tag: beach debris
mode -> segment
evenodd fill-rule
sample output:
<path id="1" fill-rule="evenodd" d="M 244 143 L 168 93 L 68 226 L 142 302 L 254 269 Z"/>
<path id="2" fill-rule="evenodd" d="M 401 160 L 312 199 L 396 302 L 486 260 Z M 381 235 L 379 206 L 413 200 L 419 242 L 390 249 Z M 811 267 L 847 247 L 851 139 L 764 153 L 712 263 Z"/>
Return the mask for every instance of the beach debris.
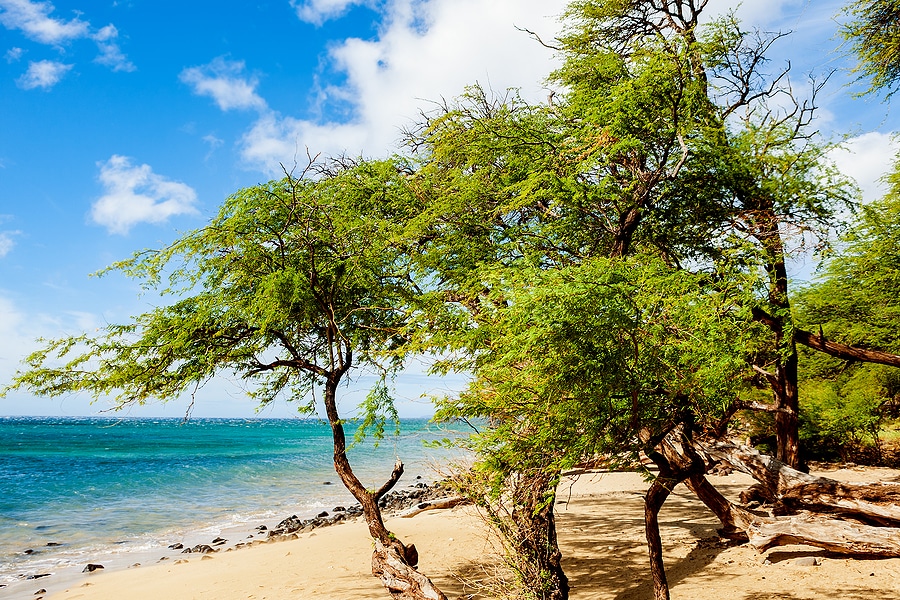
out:
<path id="1" fill-rule="evenodd" d="M 85 566 L 82 572 L 85 573 L 92 573 L 98 570 L 106 568 L 100 564 L 96 564 L 90 563 Z"/>

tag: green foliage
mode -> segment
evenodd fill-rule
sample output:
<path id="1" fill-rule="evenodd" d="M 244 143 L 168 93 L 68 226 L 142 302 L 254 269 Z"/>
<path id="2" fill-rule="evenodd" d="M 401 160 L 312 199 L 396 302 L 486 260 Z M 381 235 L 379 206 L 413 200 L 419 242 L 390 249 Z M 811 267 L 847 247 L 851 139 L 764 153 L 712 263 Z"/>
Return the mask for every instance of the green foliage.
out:
<path id="1" fill-rule="evenodd" d="M 98 337 L 82 336 L 51 341 L 26 359 L 26 370 L 17 374 L 12 386 L 50 396 L 83 391 L 98 397 L 112 395 L 118 406 L 158 399 L 166 400 L 195 389 L 220 372 L 232 372 L 252 382 L 250 395 L 263 405 L 279 397 L 301 402 L 303 410 L 313 411 L 310 391 L 330 378 L 336 381 L 354 365 L 369 363 L 393 367 L 383 356 L 403 340 L 399 337 L 411 296 L 404 261 L 393 245 L 394 221 L 404 218 L 403 178 L 393 161 L 324 166 L 316 179 L 286 178 L 240 191 L 228 198 L 208 226 L 185 235 L 162 250 L 145 251 L 110 267 L 178 299 L 133 318 L 130 323 L 109 325 Z"/>
<path id="2" fill-rule="evenodd" d="M 825 263 L 817 280 L 799 292 L 795 300 L 798 319 L 802 326 L 828 339 L 863 348 L 873 348 L 896 353 L 900 351 L 900 335 L 897 325 L 900 320 L 900 176 L 897 170 L 886 179 L 892 187 L 882 200 L 862 206 L 855 221 L 842 238 L 840 250 Z M 900 375 L 895 368 L 864 364 L 852 364 L 819 354 L 804 353 L 805 381 L 801 389 L 803 396 L 803 434 L 812 449 L 831 448 L 845 459 L 864 446 L 878 448 L 880 432 L 887 420 L 898 416 L 897 408 L 900 397 Z"/>
<path id="3" fill-rule="evenodd" d="M 856 71 L 871 81 L 870 91 L 887 90 L 892 95 L 900 77 L 900 9 L 900 0 L 853 0 L 845 10 L 853 19 L 844 25 L 842 33 L 851 44 L 851 49 L 859 61 Z"/>
<path id="4" fill-rule="evenodd" d="M 362 443 L 370 432 L 375 441 L 374 445 L 377 447 L 379 442 L 384 439 L 386 425 L 388 420 L 394 422 L 394 435 L 400 436 L 400 418 L 384 378 L 381 378 L 369 392 L 360 407 L 363 413 L 363 418 L 354 435 L 354 444 Z"/>
<path id="5" fill-rule="evenodd" d="M 809 458 L 851 460 L 867 448 L 874 449 L 876 455 L 880 453 L 880 442 L 879 435 L 885 421 L 884 407 L 887 398 L 883 396 L 886 369 L 879 367 L 866 367 L 857 369 L 833 380 L 823 379 L 814 379 L 804 382 L 801 388 L 801 438 L 805 444 Z"/>
<path id="6" fill-rule="evenodd" d="M 475 440 L 484 468 L 498 475 L 497 485 L 510 473 L 538 468 L 558 471 L 597 455 L 611 455 L 631 465 L 646 443 L 640 436 L 664 434 L 689 414 L 701 425 L 713 423 L 731 405 L 747 380 L 747 356 L 752 353 L 757 332 L 739 303 L 740 286 L 722 287 L 711 278 L 668 267 L 656 257 L 643 255 L 630 259 L 595 259 L 564 269 L 493 273 L 504 281 L 484 301 L 473 334 L 490 340 L 477 355 L 475 378 L 469 389 L 458 398 L 444 402 L 437 417 L 474 416 L 488 417 L 493 425 Z"/>

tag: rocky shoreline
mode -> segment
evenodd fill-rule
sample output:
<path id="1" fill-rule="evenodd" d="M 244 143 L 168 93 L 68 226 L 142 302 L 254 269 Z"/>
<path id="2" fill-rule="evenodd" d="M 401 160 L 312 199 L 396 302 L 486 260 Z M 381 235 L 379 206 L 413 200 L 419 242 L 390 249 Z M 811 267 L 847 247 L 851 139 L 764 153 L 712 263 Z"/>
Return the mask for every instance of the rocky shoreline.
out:
<path id="1" fill-rule="evenodd" d="M 189 559 L 178 554 L 197 554 L 206 555 L 237 550 L 255 545 L 293 539 L 317 529 L 359 519 L 362 515 L 362 507 L 358 503 L 346 506 L 336 506 L 330 511 L 322 511 L 314 517 L 302 519 L 297 514 L 284 518 L 275 526 L 259 525 L 248 533 L 245 529 L 239 541 L 233 541 L 224 536 L 235 537 L 222 532 L 209 542 L 189 545 L 179 542 L 168 545 L 156 562 L 172 560 L 176 564 Z M 379 503 L 386 517 L 417 506 L 423 506 L 425 502 L 446 496 L 450 490 L 441 483 L 418 482 L 405 489 L 393 490 L 385 495 Z M 60 588 L 61 581 L 56 585 L 49 585 L 57 573 L 47 573 L 22 574 L 20 584 L 38 580 L 48 588 Z M 104 561 L 95 559 L 71 570 L 69 575 L 89 574 L 105 570 Z M 46 588 L 24 591 L 22 596 L 41 600 L 48 592 Z M 0 598 L 19 596 L 7 596 L 5 587 L 22 589 L 22 585 L 0 584 Z M 141 562 L 133 562 L 118 567 L 136 568 L 141 566 Z M 27 548 L 26 555 L 35 551 Z"/>

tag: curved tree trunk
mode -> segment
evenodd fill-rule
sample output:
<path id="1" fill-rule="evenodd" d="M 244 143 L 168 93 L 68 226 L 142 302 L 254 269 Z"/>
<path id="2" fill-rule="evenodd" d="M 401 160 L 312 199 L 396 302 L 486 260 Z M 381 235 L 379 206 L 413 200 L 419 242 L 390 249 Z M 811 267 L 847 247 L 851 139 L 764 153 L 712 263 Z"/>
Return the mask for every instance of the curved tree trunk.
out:
<path id="1" fill-rule="evenodd" d="M 336 391 L 342 372 L 328 376 L 324 392 L 324 404 L 333 435 L 335 469 L 342 482 L 360 504 L 371 536 L 375 546 L 372 559 L 372 571 L 395 600 L 447 600 L 446 596 L 425 576 L 417 572 L 418 552 L 413 544 L 405 545 L 388 530 L 384 524 L 378 501 L 392 488 L 403 473 L 403 462 L 397 461 L 389 479 L 379 490 L 372 492 L 366 489 L 353 472 L 346 453 L 346 437 L 336 406 Z"/>

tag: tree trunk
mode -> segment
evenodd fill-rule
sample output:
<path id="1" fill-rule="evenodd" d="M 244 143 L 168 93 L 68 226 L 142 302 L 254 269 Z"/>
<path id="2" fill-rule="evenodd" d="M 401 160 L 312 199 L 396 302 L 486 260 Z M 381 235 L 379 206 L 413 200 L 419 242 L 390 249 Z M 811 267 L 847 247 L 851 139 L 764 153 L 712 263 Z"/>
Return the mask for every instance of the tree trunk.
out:
<path id="1" fill-rule="evenodd" d="M 561 566 L 562 554 L 559 548 L 554 514 L 555 486 L 558 480 L 558 473 L 541 473 L 518 477 L 513 486 L 512 492 L 514 507 L 511 513 L 513 528 L 509 542 L 512 549 L 518 556 L 520 576 L 529 592 L 541 600 L 567 600 L 569 591 L 568 580 Z"/>
<path id="2" fill-rule="evenodd" d="M 688 487 L 719 519 L 723 527 L 717 531 L 720 536 L 729 539 L 747 541 L 747 536 L 743 521 L 738 517 L 734 506 L 700 473 L 692 476 L 685 482 Z"/>
<path id="3" fill-rule="evenodd" d="M 660 474 L 651 485 L 646 494 L 644 515 L 645 519 L 645 535 L 647 540 L 650 562 L 651 574 L 655 600 L 669 600 L 670 596 L 663 558 L 662 544 L 659 529 L 658 515 L 671 490 L 677 482 L 671 477 L 665 477 Z"/>
<path id="4" fill-rule="evenodd" d="M 324 392 L 324 404 L 333 435 L 335 469 L 342 482 L 360 504 L 371 536 L 375 545 L 372 560 L 372 571 L 395 600 L 447 600 L 446 596 L 426 577 L 415 570 L 418 560 L 418 553 L 414 545 L 405 545 L 385 527 L 378 503 L 381 497 L 391 489 L 403 472 L 403 464 L 398 460 L 389 479 L 379 490 L 372 492 L 366 489 L 353 472 L 346 453 L 346 437 L 336 406 L 336 392 L 342 371 L 335 371 L 327 379 Z"/>

